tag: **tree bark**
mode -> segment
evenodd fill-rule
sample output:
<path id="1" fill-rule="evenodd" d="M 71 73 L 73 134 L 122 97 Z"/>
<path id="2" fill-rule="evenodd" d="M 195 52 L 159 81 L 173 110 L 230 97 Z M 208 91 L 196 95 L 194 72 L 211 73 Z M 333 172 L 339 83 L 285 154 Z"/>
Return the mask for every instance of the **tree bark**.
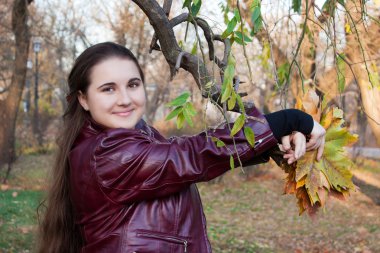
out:
<path id="1" fill-rule="evenodd" d="M 145 14 L 148 18 L 155 31 L 157 37 L 160 43 L 160 47 L 165 58 L 174 73 L 174 67 L 176 63 L 178 57 L 182 51 L 177 42 L 173 29 L 167 16 L 164 10 L 156 1 L 152 0 L 133 0 Z M 208 72 L 203 62 L 204 61 L 199 61 L 198 57 L 190 54 L 186 54 L 181 63 L 181 67 L 191 73 L 199 87 L 205 86 L 208 81 L 210 81 Z"/>
<path id="2" fill-rule="evenodd" d="M 0 121 L 2 122 L 0 126 L 0 167 L 6 163 L 10 163 L 13 162 L 15 154 L 14 148 L 15 138 L 15 132 L 17 115 L 22 94 L 25 83 L 27 69 L 26 64 L 28 58 L 30 37 L 29 29 L 27 23 L 29 14 L 28 11 L 28 4 L 32 1 L 28 0 L 15 0 L 12 11 L 12 30 L 15 36 L 15 58 L 14 67 L 11 84 L 7 95 L 6 96 L 5 100 L 0 101 Z"/>

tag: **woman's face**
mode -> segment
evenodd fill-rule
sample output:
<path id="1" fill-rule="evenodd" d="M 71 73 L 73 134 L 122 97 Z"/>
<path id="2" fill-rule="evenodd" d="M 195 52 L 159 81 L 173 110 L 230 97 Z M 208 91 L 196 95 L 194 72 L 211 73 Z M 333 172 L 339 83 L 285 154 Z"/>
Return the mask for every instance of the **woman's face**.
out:
<path id="1" fill-rule="evenodd" d="M 80 93 L 78 97 L 80 103 L 85 110 L 89 111 L 93 119 L 97 122 L 109 128 L 120 128 L 133 129 L 145 112 L 146 99 L 144 87 L 137 66 L 133 61 L 123 58 L 112 57 L 99 63 L 92 68 L 90 76 L 90 83 L 88 88 L 86 94 Z"/>

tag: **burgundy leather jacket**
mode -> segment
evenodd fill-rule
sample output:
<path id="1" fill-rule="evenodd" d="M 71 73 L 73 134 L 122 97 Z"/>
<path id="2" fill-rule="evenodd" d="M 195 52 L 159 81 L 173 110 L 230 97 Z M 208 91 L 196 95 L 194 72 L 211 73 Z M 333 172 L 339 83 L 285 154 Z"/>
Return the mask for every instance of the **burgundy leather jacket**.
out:
<path id="1" fill-rule="evenodd" d="M 163 252 L 192 252 L 196 253 L 211 252 L 211 247 L 207 237 L 206 222 L 199 194 L 195 183 L 210 180 L 222 174 L 230 169 L 230 155 L 232 151 L 237 165 L 238 161 L 232 138 L 226 124 L 222 129 L 209 130 L 194 136 L 178 137 L 167 139 L 160 135 L 158 131 L 141 121 L 134 129 L 107 129 L 90 119 L 85 122 L 81 132 L 74 144 L 69 157 L 70 165 L 71 198 L 75 209 L 76 221 L 80 227 L 85 244 L 82 249 L 83 253 L 105 252 L 109 253 L 126 252 L 156 253 Z M 256 108 L 247 114 L 259 119 L 248 119 L 246 124 L 254 130 L 256 143 L 252 150 L 241 131 L 235 135 L 236 149 L 244 165 L 269 161 L 263 153 L 277 144 L 268 123 Z M 224 142 L 227 146 L 219 148 L 211 139 L 213 135 Z"/>

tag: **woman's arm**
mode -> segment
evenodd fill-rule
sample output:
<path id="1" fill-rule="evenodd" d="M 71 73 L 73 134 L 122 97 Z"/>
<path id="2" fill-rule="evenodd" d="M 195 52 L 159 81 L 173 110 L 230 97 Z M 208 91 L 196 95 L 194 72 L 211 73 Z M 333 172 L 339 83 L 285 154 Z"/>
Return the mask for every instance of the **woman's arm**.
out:
<path id="1" fill-rule="evenodd" d="M 236 165 L 239 164 L 238 157 L 244 163 L 260 155 L 277 144 L 277 140 L 273 136 L 266 119 L 255 109 L 248 114 L 258 119 L 248 119 L 246 126 L 251 127 L 255 133 L 256 141 L 255 149 L 249 145 L 242 131 L 239 131 L 232 139 L 228 126 L 221 129 L 211 130 L 193 136 L 177 138 L 170 143 L 159 142 L 149 136 L 143 134 L 137 130 L 113 129 L 105 132 L 100 138 L 99 143 L 94 152 L 94 169 L 100 186 L 103 192 L 114 201 L 120 203 L 125 203 L 166 196 L 182 190 L 189 185 L 195 182 L 210 180 L 222 174 L 230 169 L 230 156 L 232 155 Z M 225 143 L 225 147 L 218 147 L 212 140 L 214 136 Z"/>
<path id="2" fill-rule="evenodd" d="M 120 203 L 125 203 L 155 198 L 169 195 L 182 190 L 189 185 L 195 182 L 210 180 L 222 174 L 230 169 L 230 158 L 232 154 L 235 165 L 239 164 L 238 157 L 244 165 L 250 164 L 254 161 L 263 162 L 268 161 L 269 157 L 263 154 L 278 143 L 263 115 L 255 109 L 247 114 L 257 119 L 248 119 L 246 125 L 252 128 L 255 133 L 255 139 L 256 143 L 254 149 L 249 145 L 242 130 L 238 132 L 232 140 L 228 126 L 221 129 L 211 130 L 193 136 L 176 138 L 170 143 L 159 142 L 149 136 L 143 134 L 137 130 L 113 129 L 105 132 L 94 152 L 94 167 L 100 187 L 105 194 L 114 201 Z M 217 147 L 212 140 L 213 136 L 224 142 L 225 147 Z"/>

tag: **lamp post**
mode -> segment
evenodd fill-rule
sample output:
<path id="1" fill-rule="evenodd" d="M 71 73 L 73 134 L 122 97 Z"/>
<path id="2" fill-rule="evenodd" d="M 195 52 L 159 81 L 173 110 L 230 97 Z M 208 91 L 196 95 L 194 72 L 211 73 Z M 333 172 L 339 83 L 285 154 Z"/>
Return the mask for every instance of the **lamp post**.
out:
<path id="1" fill-rule="evenodd" d="M 33 44 L 33 50 L 35 54 L 35 78 L 34 97 L 34 117 L 33 128 L 34 132 L 37 136 L 37 138 L 39 145 L 42 145 L 42 137 L 40 131 L 39 112 L 38 101 L 39 97 L 38 90 L 39 68 L 38 61 L 38 53 L 40 52 L 41 48 L 41 41 L 40 43 L 37 39 Z"/>
<path id="2" fill-rule="evenodd" d="M 30 108 L 31 93 L 30 91 L 31 83 L 27 73 L 26 84 L 26 93 L 24 105 L 24 112 L 27 114 L 29 114 Z M 31 70 L 33 68 L 33 64 L 32 60 L 28 59 L 27 62 L 27 70 Z"/>

